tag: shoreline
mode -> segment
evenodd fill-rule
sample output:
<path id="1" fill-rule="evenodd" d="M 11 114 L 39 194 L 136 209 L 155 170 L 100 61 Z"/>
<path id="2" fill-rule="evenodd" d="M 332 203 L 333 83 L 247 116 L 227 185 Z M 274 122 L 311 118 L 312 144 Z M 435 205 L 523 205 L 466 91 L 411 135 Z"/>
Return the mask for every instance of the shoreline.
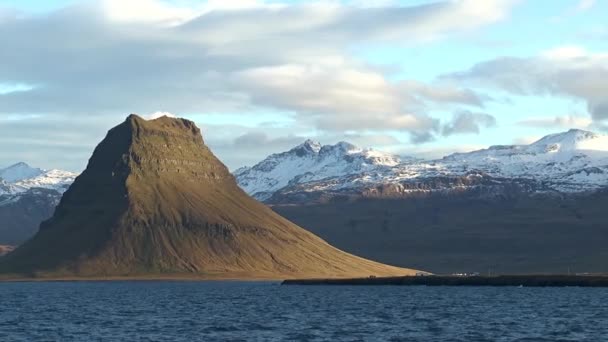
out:
<path id="1" fill-rule="evenodd" d="M 430 276 L 410 276 L 398 277 L 334 279 L 296 279 L 284 280 L 280 285 L 330 285 L 334 286 L 339 285 L 362 286 L 415 286 L 489 286 L 542 287 L 608 287 L 608 275 L 510 275 L 488 276 L 450 276 L 432 275 Z"/>

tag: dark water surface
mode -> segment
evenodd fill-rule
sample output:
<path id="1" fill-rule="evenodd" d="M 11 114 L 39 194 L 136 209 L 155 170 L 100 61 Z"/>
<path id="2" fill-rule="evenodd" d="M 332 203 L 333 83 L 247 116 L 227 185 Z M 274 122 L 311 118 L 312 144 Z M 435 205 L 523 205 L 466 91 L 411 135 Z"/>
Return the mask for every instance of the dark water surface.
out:
<path id="1" fill-rule="evenodd" d="M 0 341 L 281 341 L 285 340 L 308 341 L 532 341 L 608 341 L 608 289 L 588 288 L 394 287 L 281 286 L 276 283 L 204 282 L 49 282 L 43 283 L 0 283 Z"/>

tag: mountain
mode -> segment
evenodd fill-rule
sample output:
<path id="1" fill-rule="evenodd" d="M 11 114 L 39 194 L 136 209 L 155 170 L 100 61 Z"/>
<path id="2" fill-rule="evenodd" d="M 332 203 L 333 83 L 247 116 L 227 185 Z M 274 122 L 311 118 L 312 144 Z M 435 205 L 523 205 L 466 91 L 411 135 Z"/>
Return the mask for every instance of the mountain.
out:
<path id="1" fill-rule="evenodd" d="M 76 177 L 76 173 L 58 170 L 45 170 L 31 167 L 25 163 L 20 162 L 0 171 L 9 181 L 0 178 L 0 244 L 18 245 L 33 236 L 36 232 L 41 222 L 47 219 L 51 216 L 63 193 Z"/>
<path id="2" fill-rule="evenodd" d="M 248 184 L 266 185 L 275 169 L 291 171 L 282 173 L 282 181 L 271 188 L 257 187 L 255 191 L 265 194 L 264 201 L 281 215 L 307 228 L 340 249 L 387 263 L 401 265 L 406 259 L 409 267 L 424 269 L 436 273 L 466 272 L 525 273 L 607 272 L 608 244 L 608 215 L 605 210 L 608 205 L 608 141 L 605 135 L 578 130 L 572 130 L 545 137 L 529 145 L 497 146 L 467 153 L 456 153 L 437 160 L 420 160 L 404 158 L 399 164 L 349 170 L 347 160 L 336 161 L 349 173 L 317 173 L 316 159 L 312 159 L 312 167 L 287 168 L 282 166 L 281 154 L 273 155 L 251 168 L 236 174 L 238 182 L 253 195 Z M 298 164 L 299 155 L 289 152 L 289 164 Z M 272 162 L 267 176 L 262 166 Z M 315 175 L 312 179 L 305 177 L 310 171 Z"/>
<path id="3" fill-rule="evenodd" d="M 38 188 L 51 189 L 63 193 L 74 180 L 77 174 L 72 172 L 54 169 L 50 170 L 46 170 L 38 168 L 34 168 L 23 162 L 20 162 L 6 168 L 0 170 L 0 195 L 17 195 L 34 188 Z"/>
<path id="4" fill-rule="evenodd" d="M 37 232 L 41 222 L 51 217 L 61 197 L 61 193 L 51 189 L 37 188 L 33 188 L 15 195 L 5 196 L 0 196 L 0 244 L 18 245 L 30 238 Z"/>
<path id="5" fill-rule="evenodd" d="M 286 201 L 306 202 L 340 196 L 402 197 L 437 191 L 443 192 L 450 191 L 474 190 L 482 186 L 511 190 L 515 187 L 522 191 L 572 193 L 598 190 L 608 185 L 608 136 L 580 130 L 572 130 L 547 136 L 529 145 L 493 146 L 487 149 L 465 153 L 456 153 L 437 160 L 424 160 L 408 158 L 403 161 L 384 153 L 359 148 L 347 143 L 327 147 L 307 142 L 287 152 L 272 155 L 250 168 L 240 168 L 235 174 L 240 186 L 253 196 L 269 203 L 282 203 Z M 326 156 L 321 152 L 326 150 L 337 151 Z M 344 149 L 337 146 L 349 146 Z"/>
<path id="6" fill-rule="evenodd" d="M 492 175 L 512 178 L 516 177 L 531 179 L 544 183 L 553 190 L 561 192 L 578 192 L 598 189 L 608 185 L 608 136 L 580 130 L 573 129 L 566 132 L 549 135 L 529 145 L 519 146 L 495 146 L 488 149 L 466 153 L 454 154 L 443 159 L 441 164 L 455 171 L 459 168 L 480 170 Z"/>
<path id="7" fill-rule="evenodd" d="M 275 211 L 292 221 L 303 226 L 338 248 L 368 258 L 395 265 L 402 265 L 406 259 L 408 267 L 427 270 L 436 274 L 455 273 L 531 274 L 608 273 L 608 247 L 608 190 L 593 193 L 543 194 L 514 194 L 488 197 L 476 192 L 469 192 L 442 194 L 438 193 L 398 198 L 364 198 L 284 205 L 279 204 L 272 206 Z"/>
<path id="8" fill-rule="evenodd" d="M 307 140 L 303 143 L 286 152 L 271 155 L 251 168 L 246 167 L 238 169 L 234 173 L 240 186 L 251 195 L 260 200 L 266 200 L 276 191 L 289 185 L 314 181 L 328 178 L 344 176 L 366 172 L 386 170 L 399 164 L 400 160 L 397 156 L 369 149 L 362 149 L 346 142 L 340 142 L 334 145 L 321 146 L 318 142 Z"/>
<path id="9" fill-rule="evenodd" d="M 35 177 L 41 175 L 43 172 L 43 170 L 36 168 L 31 168 L 28 164 L 21 162 L 15 164 L 0 170 L 0 178 L 4 179 L 5 181 L 13 183 L 21 180 Z"/>
<path id="10" fill-rule="evenodd" d="M 51 218 L 43 223 L 35 236 L 0 261 L 0 272 L 41 276 L 88 276 L 92 277 L 180 275 L 206 277 L 261 278 L 328 277 L 410 274 L 415 271 L 379 264 L 338 250 L 316 236 L 288 221 L 243 192 L 227 169 L 204 144 L 200 131 L 192 121 L 164 117 L 149 121 L 131 114 L 126 121 L 113 128 L 96 148 L 85 170 L 66 191 Z"/>

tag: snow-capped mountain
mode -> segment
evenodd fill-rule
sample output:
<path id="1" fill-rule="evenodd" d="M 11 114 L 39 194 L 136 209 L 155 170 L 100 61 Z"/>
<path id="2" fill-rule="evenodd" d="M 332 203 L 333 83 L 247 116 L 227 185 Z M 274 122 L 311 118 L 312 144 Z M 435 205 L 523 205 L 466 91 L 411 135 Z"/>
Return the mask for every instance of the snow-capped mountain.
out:
<path id="1" fill-rule="evenodd" d="M 46 170 L 38 168 L 34 168 L 25 163 L 21 162 L 0 170 L 0 196 L 17 196 L 32 189 L 39 188 L 54 190 L 62 194 L 74 180 L 77 175 L 76 173 L 54 169 L 52 170 Z"/>
<path id="2" fill-rule="evenodd" d="M 511 178 L 515 177 L 532 179 L 544 182 L 557 191 L 570 192 L 579 192 L 608 186 L 608 135 L 603 135 L 581 130 L 572 129 L 566 132 L 549 135 L 529 145 L 519 146 L 494 146 L 487 149 L 468 153 L 454 154 L 443 159 L 442 163 L 453 172 L 461 168 L 479 170 L 491 175 Z"/>
<path id="3" fill-rule="evenodd" d="M 423 192 L 485 186 L 499 182 L 504 189 L 507 183 L 519 184 L 529 191 L 552 191 L 568 193 L 590 191 L 608 187 L 608 136 L 575 129 L 566 132 L 549 135 L 529 145 L 496 146 L 467 153 L 456 153 L 437 160 L 401 159 L 378 151 L 359 148 L 347 143 L 320 147 L 318 143 L 308 141 L 287 152 L 272 155 L 251 168 L 243 168 L 236 171 L 235 176 L 243 189 L 260 200 L 267 200 L 276 193 L 336 192 L 357 190 L 360 194 L 374 192 L 380 187 L 390 187 L 392 193 Z"/>
<path id="4" fill-rule="evenodd" d="M 329 178 L 381 170 L 385 171 L 400 164 L 400 157 L 370 149 L 363 149 L 346 142 L 340 142 L 334 145 L 322 145 L 311 140 L 310 139 L 286 152 L 271 155 L 253 167 L 246 167 L 238 169 L 234 173 L 240 186 L 247 192 L 260 200 L 264 200 L 271 196 L 274 192 L 291 184 L 304 183 Z"/>
<path id="5" fill-rule="evenodd" d="M 22 180 L 35 177 L 41 175 L 44 171 L 38 168 L 34 168 L 23 162 L 20 162 L 0 170 L 0 177 L 7 182 L 12 183 Z"/>
<path id="6" fill-rule="evenodd" d="M 38 176 L 21 180 L 14 183 L 16 187 L 22 189 L 41 188 L 57 190 L 61 193 L 65 192 L 74 180 L 77 174 L 72 172 L 54 169 L 45 171 Z"/>
<path id="7" fill-rule="evenodd" d="M 26 240 L 36 232 L 41 222 L 51 216 L 63 193 L 74 180 L 77 174 L 71 172 L 58 170 L 45 170 L 31 167 L 25 163 L 18 163 L 0 170 L 0 174 L 4 178 L 0 178 L 0 244 L 12 244 L 16 245 Z"/>

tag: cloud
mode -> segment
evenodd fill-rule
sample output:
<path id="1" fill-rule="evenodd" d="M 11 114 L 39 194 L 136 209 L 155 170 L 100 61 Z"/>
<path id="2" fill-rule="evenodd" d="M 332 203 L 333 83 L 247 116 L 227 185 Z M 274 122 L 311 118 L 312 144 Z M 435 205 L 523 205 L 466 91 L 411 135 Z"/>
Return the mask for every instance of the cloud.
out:
<path id="1" fill-rule="evenodd" d="M 407 94 L 419 101 L 425 101 L 433 105 L 450 104 L 458 104 L 479 107 L 483 107 L 485 102 L 493 100 L 489 97 L 484 95 L 481 95 L 469 89 L 457 87 L 453 85 L 439 82 L 428 84 L 416 81 L 409 80 L 400 82 L 398 86 L 402 90 L 404 95 Z"/>
<path id="2" fill-rule="evenodd" d="M 126 118 L 122 115 L 94 116 L 78 116 L 62 115 L 50 116 L 33 115 L 29 116 L 22 115 L 18 116 L 0 116 L 0 144 L 2 151 L 0 155 L 0 167 L 10 165 L 19 161 L 24 161 L 33 166 L 44 168 L 59 168 L 79 172 L 83 170 L 96 144 L 101 141 L 111 127 L 121 122 Z"/>
<path id="3" fill-rule="evenodd" d="M 400 145 L 401 141 L 392 135 L 386 134 L 369 134 L 347 133 L 341 138 L 332 139 L 332 141 L 338 141 L 342 140 L 350 142 L 358 146 L 365 147 L 376 147 L 393 146 Z"/>
<path id="4" fill-rule="evenodd" d="M 324 130 L 346 130 L 366 128 L 373 129 L 383 128 L 406 129 L 419 128 L 426 125 L 427 117 L 404 112 L 415 100 L 401 91 L 381 75 L 369 70 L 362 70 L 343 61 L 334 62 L 319 62 L 314 65 L 294 64 L 249 69 L 235 75 L 235 86 L 243 86 L 249 89 L 250 100 L 260 105 L 295 111 L 301 118 Z"/>
<path id="5" fill-rule="evenodd" d="M 608 84 L 608 53 L 593 53 L 579 47 L 565 46 L 546 51 L 538 56 L 526 58 L 502 57 L 477 64 L 467 71 L 444 75 L 442 79 L 448 79 L 469 82 L 473 84 L 485 86 L 493 86 L 514 94 L 525 95 L 543 95 L 568 96 L 584 101 L 593 119 L 599 121 L 608 119 L 608 101 L 605 90 Z"/>
<path id="6" fill-rule="evenodd" d="M 131 23 L 136 22 L 140 23 L 145 22 L 169 25 L 176 25 L 191 19 L 197 15 L 193 9 L 173 6 L 160 1 L 142 0 L 131 0 L 127 1 L 121 0 L 100 0 L 99 5 L 107 17 L 111 20 L 121 22 L 127 22 Z"/>
<path id="7" fill-rule="evenodd" d="M 158 111 L 147 115 L 144 115 L 143 118 L 147 120 L 152 120 L 165 116 L 169 117 L 174 118 L 177 116 L 169 112 Z"/>
<path id="8" fill-rule="evenodd" d="M 175 113 L 241 113 L 245 116 L 260 110 L 291 112 L 298 125 L 308 126 L 308 131 L 335 132 L 354 130 L 367 131 L 396 130 L 412 134 L 414 142 L 429 139 L 438 129 L 438 121 L 429 114 L 434 106 L 456 105 L 481 107 L 487 99 L 471 90 L 443 84 L 398 80 L 356 58 L 353 51 L 364 46 L 419 44 L 474 30 L 504 19 L 517 2 L 506 0 L 478 1 L 474 0 L 444 1 L 414 6 L 388 5 L 370 8 L 323 2 L 301 5 L 269 3 L 254 1 L 213 1 L 190 7 L 179 6 L 156 0 L 93 0 L 72 5 L 51 13 L 35 15 L 3 11 L 0 15 L 0 84 L 27 84 L 34 88 L 0 93 L 0 115 L 27 116 L 33 113 L 47 116 L 46 120 L 67 120 L 89 118 L 108 127 L 116 123 L 115 116 L 130 113 L 153 113 L 160 108 Z M 76 139 L 75 144 L 85 144 L 88 150 L 94 142 Z M 96 128 L 87 126 L 90 132 L 96 132 Z"/>
<path id="9" fill-rule="evenodd" d="M 284 137 L 279 137 L 273 138 L 269 137 L 266 133 L 257 131 L 253 131 L 236 137 L 233 141 L 233 145 L 240 148 L 247 147 L 259 148 L 260 147 L 266 148 L 270 147 L 289 148 L 305 140 L 307 138 L 292 135 Z"/>
<path id="10" fill-rule="evenodd" d="M 268 154 L 282 152 L 288 150 L 304 141 L 309 137 L 298 136 L 290 132 L 282 135 L 279 130 L 270 130 L 269 134 L 259 129 L 253 130 L 240 127 L 234 126 L 229 128 L 238 132 L 237 137 L 225 136 L 220 136 L 213 134 L 205 134 L 205 141 L 210 147 L 231 170 L 247 165 L 251 166 L 270 155 Z M 214 126 L 203 126 L 203 132 L 209 132 L 227 129 L 229 127 L 212 125 Z"/>
<path id="11" fill-rule="evenodd" d="M 484 113 L 476 113 L 468 111 L 462 111 L 454 114 L 454 115 L 451 121 L 443 126 L 442 131 L 442 136 L 448 136 L 456 134 L 467 134 L 472 133 L 479 134 L 481 127 L 492 127 L 496 125 L 496 119 L 491 115 Z"/>
<path id="12" fill-rule="evenodd" d="M 517 122 L 518 125 L 522 126 L 544 128 L 553 128 L 568 129 L 570 128 L 587 129 L 593 124 L 593 121 L 588 117 L 577 116 L 573 115 L 567 116 L 556 116 L 552 118 L 550 117 L 539 117 L 531 118 Z"/>
<path id="13" fill-rule="evenodd" d="M 579 2 L 577 6 L 577 10 L 582 12 L 590 10 L 590 9 L 596 5 L 596 0 L 579 0 Z"/>
<path id="14" fill-rule="evenodd" d="M 30 91 L 3 95 L 0 102 L 0 112 L 22 113 L 41 112 L 49 113 L 110 112 L 151 112 L 158 108 L 167 108 L 176 113 L 190 112 L 227 111 L 263 106 L 293 110 L 302 107 L 302 100 L 292 96 L 289 101 L 276 96 L 274 100 L 256 89 L 273 90 L 290 75 L 305 82 L 300 89 L 289 83 L 291 93 L 306 97 L 312 82 L 326 80 L 320 76 L 327 72 L 332 85 L 350 85 L 341 95 L 337 89 L 320 104 L 309 104 L 304 107 L 317 114 L 328 115 L 345 110 L 344 93 L 351 94 L 351 102 L 369 110 L 376 106 L 393 111 L 405 104 L 399 101 L 402 91 L 384 75 L 352 59 L 349 52 L 353 46 L 382 41 L 409 43 L 468 30 L 500 20 L 511 7 L 511 1 L 449 1 L 411 7 L 361 8 L 332 4 L 274 6 L 254 3 L 231 10 L 215 7 L 183 10 L 154 0 L 121 1 L 113 0 L 76 5 L 44 16 L 17 17 L 0 22 L 0 38 L 5 52 L 0 57 L 0 82 L 16 82 L 42 85 Z M 475 102 L 474 95 L 469 93 L 464 101 Z M 179 24 L 165 26 L 175 18 L 180 18 Z M 370 88 L 362 82 L 373 83 L 371 95 L 366 93 Z M 432 94 L 434 90 L 429 86 L 425 93 Z M 39 56 L 45 56 L 45 63 L 40 63 Z M 36 40 L 26 38 L 36 36 Z"/>
<path id="15" fill-rule="evenodd" d="M 0 95 L 11 94 L 9 93 L 20 92 L 26 92 L 31 90 L 35 88 L 34 86 L 25 84 L 18 84 L 20 83 L 12 84 L 8 84 L 0 83 Z"/>

